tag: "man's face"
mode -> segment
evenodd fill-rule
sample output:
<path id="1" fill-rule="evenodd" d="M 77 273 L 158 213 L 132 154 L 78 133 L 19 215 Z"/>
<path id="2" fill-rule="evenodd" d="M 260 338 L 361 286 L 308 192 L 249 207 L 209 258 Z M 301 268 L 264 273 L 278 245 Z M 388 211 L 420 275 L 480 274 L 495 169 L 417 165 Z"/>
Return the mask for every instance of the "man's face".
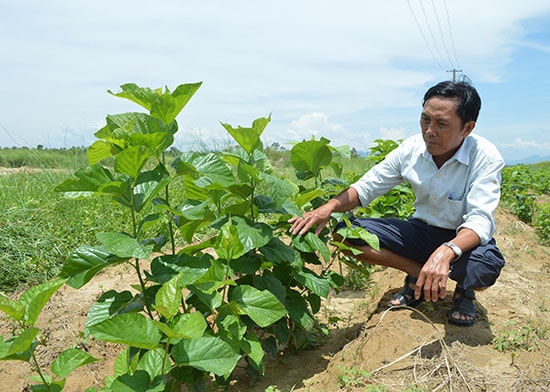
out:
<path id="1" fill-rule="evenodd" d="M 456 99 L 435 96 L 426 101 L 422 111 L 420 122 L 423 138 L 428 151 L 433 157 L 435 162 L 440 166 L 453 155 L 461 144 L 465 137 L 469 135 L 475 126 L 475 122 L 471 121 L 462 126 L 462 122 L 456 111 L 457 107 L 457 103 Z"/>

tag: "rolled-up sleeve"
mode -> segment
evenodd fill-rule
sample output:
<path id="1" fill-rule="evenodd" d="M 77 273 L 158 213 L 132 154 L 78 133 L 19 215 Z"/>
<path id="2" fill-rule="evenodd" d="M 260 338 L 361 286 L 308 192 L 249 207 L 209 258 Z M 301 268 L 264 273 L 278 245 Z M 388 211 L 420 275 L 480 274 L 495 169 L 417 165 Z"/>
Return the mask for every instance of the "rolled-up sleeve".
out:
<path id="1" fill-rule="evenodd" d="M 401 173 L 402 149 L 399 147 L 387 155 L 384 160 L 373 167 L 368 171 L 356 182 L 349 186 L 357 191 L 360 202 L 362 206 L 366 206 L 377 197 L 383 195 L 397 185 L 403 181 Z"/>
<path id="2" fill-rule="evenodd" d="M 482 244 L 486 244 L 492 237 L 495 231 L 496 226 L 494 218 L 494 214 L 500 199 L 501 172 L 505 162 L 501 159 L 493 159 L 495 160 L 485 161 L 473 170 L 470 187 L 466 197 L 466 213 L 463 217 L 464 221 L 457 229 L 467 228 L 473 230 L 480 238 Z"/>

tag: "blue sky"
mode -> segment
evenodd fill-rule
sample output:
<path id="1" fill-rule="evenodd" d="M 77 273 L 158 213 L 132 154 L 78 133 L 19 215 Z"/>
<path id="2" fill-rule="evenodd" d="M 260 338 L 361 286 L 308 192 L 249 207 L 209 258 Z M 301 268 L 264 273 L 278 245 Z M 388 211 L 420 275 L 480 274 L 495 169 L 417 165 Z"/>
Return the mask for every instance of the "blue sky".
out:
<path id="1" fill-rule="evenodd" d="M 229 139 L 219 122 L 248 127 L 256 117 L 273 116 L 263 136 L 264 143 L 284 143 L 323 136 L 336 145 L 348 145 L 364 152 L 377 138 L 403 138 L 417 133 L 422 94 L 433 84 L 452 77 L 448 70 L 458 68 L 471 79 L 483 98 L 482 110 L 475 131 L 493 141 L 509 162 L 535 155 L 550 156 L 550 2 L 546 0 L 500 0 L 496 2 L 473 0 L 346 0 L 334 1 L 156 0 L 82 1 L 78 0 L 20 1 L 0 0 L 0 147 L 25 146 L 65 147 L 90 145 L 95 139 L 93 133 L 105 124 L 105 115 L 140 110 L 138 106 L 106 93 L 130 82 L 153 88 L 202 81 L 201 88 L 180 115 L 176 146 L 182 150 L 204 145 L 221 146 Z"/>

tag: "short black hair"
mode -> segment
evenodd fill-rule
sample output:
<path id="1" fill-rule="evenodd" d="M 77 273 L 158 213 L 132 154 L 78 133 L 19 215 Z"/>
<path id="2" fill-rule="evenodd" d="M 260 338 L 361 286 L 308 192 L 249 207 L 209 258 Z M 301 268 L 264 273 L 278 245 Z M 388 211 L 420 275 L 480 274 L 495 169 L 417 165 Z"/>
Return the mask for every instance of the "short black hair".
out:
<path id="1" fill-rule="evenodd" d="M 481 106 L 481 99 L 476 89 L 467 81 L 461 81 L 457 82 L 453 81 L 443 81 L 428 89 L 424 96 L 422 103 L 422 107 L 430 98 L 435 97 L 456 98 L 458 102 L 457 109 L 457 114 L 462 120 L 463 125 L 470 121 L 477 121 L 477 120 Z"/>

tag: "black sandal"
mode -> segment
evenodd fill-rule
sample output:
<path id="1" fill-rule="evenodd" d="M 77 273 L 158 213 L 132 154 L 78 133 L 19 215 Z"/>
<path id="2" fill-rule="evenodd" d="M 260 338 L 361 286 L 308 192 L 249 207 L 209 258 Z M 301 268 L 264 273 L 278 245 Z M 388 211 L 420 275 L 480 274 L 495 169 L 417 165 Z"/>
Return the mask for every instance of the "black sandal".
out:
<path id="1" fill-rule="evenodd" d="M 471 326 L 475 323 L 477 314 L 476 308 L 473 302 L 475 299 L 475 294 L 474 290 L 470 289 L 466 290 L 460 286 L 456 286 L 453 298 L 453 306 L 450 310 L 448 314 L 448 321 L 453 324 L 461 326 Z M 471 319 L 464 319 L 456 318 L 452 317 L 452 313 L 456 312 L 462 315 L 471 317 Z"/>
<path id="2" fill-rule="evenodd" d="M 403 306 L 415 307 L 419 304 L 424 301 L 424 295 L 423 292 L 418 300 L 414 296 L 415 289 L 410 287 L 409 285 L 413 285 L 417 283 L 417 279 L 410 276 L 406 276 L 405 281 L 403 288 L 392 296 L 392 298 L 387 304 L 388 308 L 395 308 Z M 400 304 L 393 304 L 392 300 L 397 300 Z"/>

